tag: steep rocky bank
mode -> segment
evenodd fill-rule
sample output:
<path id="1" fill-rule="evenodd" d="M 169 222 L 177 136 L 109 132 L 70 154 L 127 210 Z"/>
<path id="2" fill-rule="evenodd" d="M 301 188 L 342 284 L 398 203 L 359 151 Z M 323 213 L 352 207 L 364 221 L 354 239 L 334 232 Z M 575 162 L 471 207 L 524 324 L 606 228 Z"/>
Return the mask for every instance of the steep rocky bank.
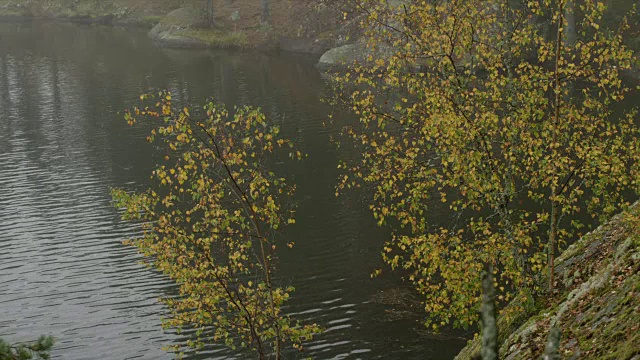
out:
<path id="1" fill-rule="evenodd" d="M 151 28 L 150 37 L 161 45 L 175 47 L 194 47 L 253 48 L 308 53 L 320 55 L 332 48 L 347 43 L 356 27 L 354 22 L 345 20 L 341 14 L 350 7 L 349 3 L 341 0 L 314 1 L 310 0 L 271 0 L 269 22 L 261 22 L 260 2 L 249 0 L 214 0 L 215 11 L 214 26 L 208 27 L 204 0 L 47 0 L 0 0 L 0 20 L 44 19 L 88 23 L 143 26 Z"/>
<path id="2" fill-rule="evenodd" d="M 568 248 L 558 259 L 557 272 L 557 291 L 553 296 L 536 298 L 525 306 L 526 314 L 510 322 L 503 318 L 499 318 L 500 346 L 500 359 L 537 359 L 541 357 L 550 329 L 557 326 L 561 331 L 560 356 L 564 359 L 640 359 L 640 206 L 635 205 L 630 211 L 618 215 Z M 455 359 L 462 360 L 479 358 L 480 341 L 476 338 Z"/>

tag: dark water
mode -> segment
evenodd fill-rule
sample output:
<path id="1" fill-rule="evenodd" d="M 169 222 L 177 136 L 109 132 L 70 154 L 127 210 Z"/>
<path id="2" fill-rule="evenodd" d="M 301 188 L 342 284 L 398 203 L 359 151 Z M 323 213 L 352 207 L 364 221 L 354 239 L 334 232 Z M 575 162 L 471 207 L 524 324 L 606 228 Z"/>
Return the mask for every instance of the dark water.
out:
<path id="1" fill-rule="evenodd" d="M 430 336 L 422 331 L 419 313 L 379 299 L 404 297 L 401 283 L 395 278 L 370 279 L 369 274 L 380 265 L 379 252 L 386 233 L 376 227 L 365 207 L 354 198 L 334 198 L 337 158 L 349 153 L 338 154 L 328 142 L 333 129 L 322 126 L 331 109 L 319 100 L 327 88 L 313 65 L 316 59 L 287 55 L 158 49 L 153 46 L 142 31 L 45 23 L 0 23 L 0 337 L 13 341 L 26 341 L 40 334 L 51 334 L 57 338 L 53 359 L 160 359 L 173 357 L 160 348 L 182 340 L 175 333 L 162 331 L 159 318 L 167 311 L 156 299 L 176 290 L 164 276 L 143 267 L 135 250 L 120 244 L 138 229 L 119 221 L 117 211 L 110 206 L 110 187 L 144 188 L 152 165 L 153 149 L 144 142 L 144 132 L 127 127 L 118 112 L 135 103 L 140 92 L 167 87 L 183 102 L 202 103 L 209 95 L 229 105 L 244 104 L 261 106 L 269 116 L 283 122 L 283 128 L 309 156 L 306 162 L 285 169 L 298 185 L 298 223 L 282 235 L 298 244 L 293 250 L 281 249 L 278 273 L 282 281 L 298 288 L 287 311 L 299 319 L 317 322 L 328 330 L 307 347 L 308 354 L 318 359 L 451 359 L 465 342 L 460 338 Z M 203 358 L 243 358 L 221 347 L 211 346 Z"/>

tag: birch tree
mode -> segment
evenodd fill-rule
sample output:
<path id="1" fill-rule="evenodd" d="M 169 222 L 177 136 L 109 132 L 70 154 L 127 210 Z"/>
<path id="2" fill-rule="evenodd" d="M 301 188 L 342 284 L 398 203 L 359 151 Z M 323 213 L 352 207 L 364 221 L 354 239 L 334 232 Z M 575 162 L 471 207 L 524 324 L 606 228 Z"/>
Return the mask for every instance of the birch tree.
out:
<path id="1" fill-rule="evenodd" d="M 269 122 L 259 110 L 247 107 L 236 109 L 232 116 L 223 106 L 209 102 L 201 110 L 175 107 L 170 93 L 162 92 L 157 95 L 146 95 L 141 98 L 149 105 L 126 112 L 125 118 L 132 126 L 142 118 L 152 129 L 147 141 L 158 144 L 165 154 L 164 161 L 151 173 L 152 185 L 145 191 L 134 194 L 118 188 L 113 193 L 115 205 L 123 209 L 123 220 L 142 222 L 143 235 L 126 242 L 137 247 L 144 256 L 149 257 L 154 266 L 177 283 L 181 294 L 163 300 L 171 311 L 171 316 L 164 320 L 164 327 L 182 330 L 185 326 L 195 331 L 195 336 L 184 345 L 198 350 L 207 343 L 222 343 L 233 349 L 247 349 L 253 351 L 258 359 L 281 358 L 285 346 L 301 349 L 301 343 L 320 330 L 316 325 L 302 325 L 282 312 L 282 307 L 294 289 L 278 285 L 274 279 L 276 242 L 274 238 L 284 226 L 294 222 L 293 210 L 282 203 L 282 199 L 292 195 L 295 187 L 266 169 L 263 162 L 280 148 L 290 149 L 292 158 L 300 158 L 301 153 L 289 148 L 293 144 L 279 136 L 279 128 Z M 182 346 L 173 349 L 180 352 Z"/>
<path id="2" fill-rule="evenodd" d="M 434 328 L 449 324 L 465 327 L 477 321 L 481 294 L 481 271 L 486 265 L 493 268 L 498 306 L 515 298 L 524 300 L 532 292 L 553 291 L 555 253 L 584 230 L 584 218 L 605 218 L 625 207 L 640 189 L 640 133 L 636 108 L 622 112 L 619 105 L 633 89 L 624 82 L 621 74 L 632 67 L 632 52 L 623 45 L 622 33 L 629 27 L 624 19 L 616 30 L 605 30 L 601 23 L 606 4 L 596 0 L 574 1 L 569 9 L 565 0 L 501 1 L 468 0 L 405 1 L 392 8 L 383 0 L 367 0 L 357 2 L 365 16 L 368 64 L 354 64 L 349 71 L 336 77 L 337 100 L 352 109 L 360 120 L 344 129 L 341 145 L 356 146 L 356 159 L 340 165 L 344 172 L 336 194 L 354 186 L 371 189 L 370 209 L 380 225 L 394 230 L 381 255 L 391 268 L 401 270 L 422 296 L 428 324 Z M 566 37 L 567 13 L 575 13 L 575 39 Z M 444 208 L 446 222 L 431 214 L 435 207 Z"/>

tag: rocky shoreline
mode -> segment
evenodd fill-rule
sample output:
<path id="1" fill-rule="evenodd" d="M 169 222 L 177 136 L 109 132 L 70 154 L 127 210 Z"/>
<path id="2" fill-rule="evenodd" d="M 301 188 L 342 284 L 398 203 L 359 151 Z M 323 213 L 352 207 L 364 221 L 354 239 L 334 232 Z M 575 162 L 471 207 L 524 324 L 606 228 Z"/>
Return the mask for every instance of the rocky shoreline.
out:
<path id="1" fill-rule="evenodd" d="M 294 2 L 282 0 L 272 0 L 272 18 L 268 24 L 262 23 L 253 2 L 249 0 L 236 0 L 227 5 L 216 9 L 216 24 L 213 28 L 207 25 L 201 2 L 183 1 L 178 8 L 175 1 L 131 0 L 53 0 L 46 3 L 36 1 L 0 0 L 0 21 L 22 21 L 37 20 L 60 21 L 73 23 L 144 27 L 150 29 L 149 36 L 158 46 L 182 48 L 218 48 L 255 49 L 263 51 L 281 51 L 319 56 L 318 68 L 322 71 L 343 69 L 354 61 L 362 63 L 367 53 L 366 46 L 358 39 L 362 36 L 357 25 L 357 17 L 348 20 L 343 17 L 344 3 L 336 0 L 323 2 L 319 5 L 313 1 L 305 0 Z M 629 76 L 635 79 L 640 79 L 640 65 Z"/>
<path id="2" fill-rule="evenodd" d="M 354 41 L 359 37 L 354 35 L 354 21 L 335 21 L 340 10 L 328 6 L 320 7 L 316 6 L 309 10 L 301 0 L 296 9 L 281 10 L 285 2 L 273 1 L 274 16 L 280 14 L 280 18 L 273 19 L 272 23 L 277 25 L 261 24 L 248 6 L 249 2 L 235 1 L 231 7 L 219 9 L 217 24 L 213 29 L 206 25 L 202 9 L 194 5 L 189 5 L 177 8 L 159 5 L 143 0 L 110 0 L 101 4 L 79 6 L 85 2 L 73 2 L 67 5 L 64 0 L 53 1 L 46 8 L 30 0 L 24 4 L 15 0 L 0 0 L 0 21 L 9 22 L 36 21 L 56 21 L 83 24 L 148 28 L 150 38 L 159 46 L 167 47 L 200 49 L 209 48 L 252 49 L 263 51 L 279 51 L 315 55 L 320 59 L 318 66 L 323 71 L 333 68 L 338 68 L 359 58 L 363 46 Z"/>

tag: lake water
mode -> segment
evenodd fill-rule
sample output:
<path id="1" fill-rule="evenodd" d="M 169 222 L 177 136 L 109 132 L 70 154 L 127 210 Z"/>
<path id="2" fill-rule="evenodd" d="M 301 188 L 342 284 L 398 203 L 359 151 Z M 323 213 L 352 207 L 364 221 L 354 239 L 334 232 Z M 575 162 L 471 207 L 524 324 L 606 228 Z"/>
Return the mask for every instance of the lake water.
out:
<path id="1" fill-rule="evenodd" d="M 283 123 L 283 129 L 309 157 L 305 162 L 284 169 L 298 183 L 298 222 L 282 235 L 297 242 L 294 249 L 281 248 L 278 272 L 280 280 L 297 288 L 286 310 L 296 318 L 320 324 L 328 330 L 308 345 L 306 353 L 289 357 L 312 356 L 317 359 L 452 359 L 466 341 L 456 336 L 433 336 L 423 330 L 419 311 L 400 304 L 407 294 L 398 278 L 370 279 L 370 273 L 382 265 L 379 254 L 387 233 L 376 226 L 365 206 L 354 196 L 336 199 L 334 193 L 337 159 L 349 155 L 347 149 L 339 155 L 328 140 L 336 128 L 322 126 L 332 109 L 319 100 L 329 90 L 314 66 L 316 58 L 247 52 L 176 50 L 155 48 L 142 30 L 46 23 L 0 23 L 0 337 L 10 341 L 27 341 L 43 333 L 57 337 L 53 359 L 167 359 L 173 356 L 160 349 L 185 339 L 161 329 L 160 318 L 167 311 L 156 299 L 175 292 L 175 287 L 165 277 L 142 266 L 135 249 L 122 246 L 121 241 L 137 233 L 137 227 L 121 222 L 110 202 L 110 188 L 144 189 L 153 165 L 153 148 L 144 141 L 144 131 L 128 127 L 119 112 L 135 104 L 141 92 L 167 88 L 183 103 L 201 103 L 211 96 L 229 106 L 244 104 L 259 106 L 271 117 Z M 199 358 L 223 359 L 244 357 L 212 344 Z"/>

